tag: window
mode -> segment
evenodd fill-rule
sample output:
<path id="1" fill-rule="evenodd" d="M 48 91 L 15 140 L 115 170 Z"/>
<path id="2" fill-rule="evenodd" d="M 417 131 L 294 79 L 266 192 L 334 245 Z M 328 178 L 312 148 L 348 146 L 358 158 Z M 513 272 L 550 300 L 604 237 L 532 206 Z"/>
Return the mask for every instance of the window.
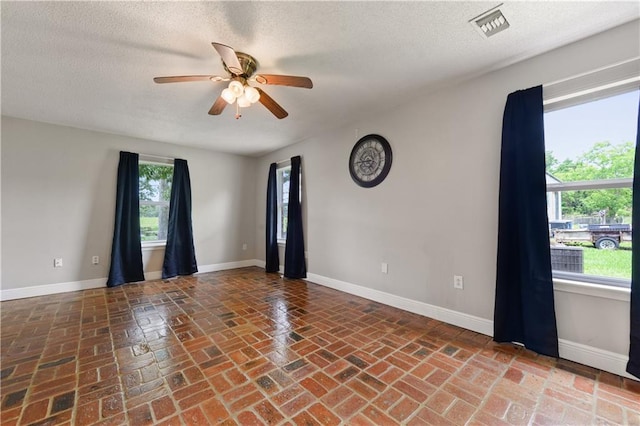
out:
<path id="1" fill-rule="evenodd" d="M 563 105 L 562 109 L 554 108 L 553 102 L 547 103 L 545 118 L 545 134 L 547 198 L 553 277 L 629 287 L 631 275 L 631 226 L 633 170 L 638 109 L 639 91 L 627 88 L 624 93 L 607 87 L 590 91 L 591 96 L 583 97 L 578 104 Z"/>
<path id="2" fill-rule="evenodd" d="M 163 164 L 152 162 L 140 161 L 139 168 L 139 193 L 141 240 L 143 243 L 156 243 L 165 242 L 167 237 L 167 229 L 169 213 L 169 205 L 173 172 L 173 165 L 169 164 Z"/>
<path id="3" fill-rule="evenodd" d="M 277 169 L 276 173 L 277 179 L 277 224 L 277 239 L 281 241 L 286 240 L 286 236 L 288 215 L 289 193 L 290 176 L 291 172 L 291 166 L 286 166 Z"/>

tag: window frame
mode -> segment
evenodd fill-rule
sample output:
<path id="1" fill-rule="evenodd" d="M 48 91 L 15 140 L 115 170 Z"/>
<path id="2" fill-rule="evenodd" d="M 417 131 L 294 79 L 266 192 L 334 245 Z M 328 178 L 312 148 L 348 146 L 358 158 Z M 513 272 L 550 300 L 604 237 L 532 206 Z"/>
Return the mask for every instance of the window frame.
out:
<path id="1" fill-rule="evenodd" d="M 640 56 L 629 60 L 563 80 L 543 85 L 543 105 L 544 113 L 555 111 L 640 89 Z M 584 290 L 590 290 L 586 294 L 592 291 L 591 289 L 603 286 L 614 291 L 630 291 L 631 279 L 592 275 L 561 271 L 551 271 L 554 281 L 561 291 L 575 292 L 568 289 L 575 285 L 582 286 Z M 629 188 L 633 187 L 633 178 L 614 178 L 597 180 L 554 183 L 546 183 L 546 189 L 547 193 L 581 190 L 588 190 Z M 598 295 L 602 295 L 602 289 L 598 289 Z"/>
<path id="2" fill-rule="evenodd" d="M 153 156 L 145 155 L 139 155 L 138 168 L 141 165 L 158 165 L 168 167 L 174 168 L 174 159 Z M 166 239 L 162 240 L 149 240 L 143 241 L 141 235 L 141 248 L 145 250 L 152 250 L 166 247 Z M 143 206 L 166 206 L 168 210 L 171 201 L 147 201 L 141 200 L 139 195 L 139 208 Z"/>
<path id="3" fill-rule="evenodd" d="M 283 247 L 286 243 L 286 235 L 283 239 L 282 232 L 282 207 L 283 201 L 282 194 L 283 196 L 282 187 L 282 173 L 284 170 L 291 169 L 291 161 L 287 160 L 282 162 L 277 163 L 276 174 L 277 196 L 277 231 L 276 235 L 277 243 Z M 303 196 L 302 191 L 302 170 L 300 170 L 299 183 L 299 202 L 302 203 Z"/>
<path id="4" fill-rule="evenodd" d="M 276 168 L 277 201 L 277 242 L 280 244 L 285 244 L 286 240 L 286 236 L 283 236 L 282 222 L 283 220 L 283 173 L 287 170 L 291 170 L 291 165 L 289 160 L 288 162 L 284 163 Z"/>

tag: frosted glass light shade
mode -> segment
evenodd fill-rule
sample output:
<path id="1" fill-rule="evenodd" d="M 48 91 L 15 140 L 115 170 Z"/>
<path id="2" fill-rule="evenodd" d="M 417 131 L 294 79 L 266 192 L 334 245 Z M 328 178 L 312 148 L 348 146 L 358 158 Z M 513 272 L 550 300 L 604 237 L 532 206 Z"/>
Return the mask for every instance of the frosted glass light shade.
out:
<path id="1" fill-rule="evenodd" d="M 248 107 L 252 104 L 246 96 L 246 94 L 243 94 L 243 95 L 237 98 L 238 104 L 238 106 L 242 108 Z"/>
<path id="2" fill-rule="evenodd" d="M 231 81 L 228 87 L 236 97 L 238 97 L 242 95 L 244 90 L 242 83 L 238 81 L 234 80 L 235 81 Z"/>
<path id="3" fill-rule="evenodd" d="M 256 88 L 250 86 L 246 86 L 245 89 L 245 96 L 251 104 L 256 103 L 260 98 L 260 94 Z"/>
<path id="4" fill-rule="evenodd" d="M 232 104 L 235 100 L 237 96 L 233 93 L 231 89 L 227 88 L 226 88 L 222 91 L 221 96 L 228 104 Z"/>

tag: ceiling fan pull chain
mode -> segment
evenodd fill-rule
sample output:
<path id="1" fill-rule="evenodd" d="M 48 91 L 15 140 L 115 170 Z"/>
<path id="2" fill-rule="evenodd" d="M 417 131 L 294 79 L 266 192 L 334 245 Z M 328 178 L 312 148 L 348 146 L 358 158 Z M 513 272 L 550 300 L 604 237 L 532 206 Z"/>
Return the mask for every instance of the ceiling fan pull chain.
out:
<path id="1" fill-rule="evenodd" d="M 236 113 L 235 118 L 238 119 L 242 116 L 241 115 L 239 109 L 240 108 L 238 103 L 236 101 Z"/>

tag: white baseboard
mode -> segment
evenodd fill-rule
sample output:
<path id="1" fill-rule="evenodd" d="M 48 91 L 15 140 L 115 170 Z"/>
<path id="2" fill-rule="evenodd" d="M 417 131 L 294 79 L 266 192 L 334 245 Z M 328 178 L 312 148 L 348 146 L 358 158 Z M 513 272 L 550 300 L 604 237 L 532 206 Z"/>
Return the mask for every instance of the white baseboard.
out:
<path id="1" fill-rule="evenodd" d="M 0 301 L 12 300 L 40 296 L 55 294 L 106 287 L 107 278 L 101 278 L 79 281 L 56 283 L 34 286 L 12 289 L 0 289 Z M 253 266 L 259 266 L 260 261 L 254 259 L 241 261 L 199 266 L 199 273 L 209 272 Z M 161 279 L 162 275 L 162 271 L 148 271 L 144 273 L 146 281 L 152 280 Z"/>
<path id="2" fill-rule="evenodd" d="M 629 359 L 627 356 L 601 349 L 562 339 L 559 339 L 559 352 L 561 358 L 576 362 L 632 379 L 638 380 L 626 372 L 626 366 Z"/>
<path id="3" fill-rule="evenodd" d="M 260 261 L 256 259 L 251 259 L 247 260 L 237 261 L 223 263 L 198 266 L 199 270 L 197 274 L 231 269 L 244 268 L 242 267 L 259 266 L 264 267 L 264 261 Z"/>
<path id="4" fill-rule="evenodd" d="M 107 278 L 89 279 L 88 280 L 49 284 L 12 289 L 4 289 L 0 290 L 0 301 L 19 299 L 40 296 L 83 290 L 105 287 L 106 285 Z"/>
<path id="5" fill-rule="evenodd" d="M 429 304 L 409 299 L 377 290 L 311 273 L 307 273 L 308 281 L 404 310 L 438 320 L 489 336 L 493 336 L 493 321 Z M 628 356 L 566 340 L 559 338 L 559 352 L 561 358 L 596 368 L 625 377 L 636 379 L 625 372 Z"/>
<path id="6" fill-rule="evenodd" d="M 493 321 L 486 319 L 417 301 L 406 298 L 381 291 L 310 273 L 306 276 L 309 281 L 384 304 L 390 306 L 438 320 L 470 330 L 491 336 L 493 333 Z"/>

